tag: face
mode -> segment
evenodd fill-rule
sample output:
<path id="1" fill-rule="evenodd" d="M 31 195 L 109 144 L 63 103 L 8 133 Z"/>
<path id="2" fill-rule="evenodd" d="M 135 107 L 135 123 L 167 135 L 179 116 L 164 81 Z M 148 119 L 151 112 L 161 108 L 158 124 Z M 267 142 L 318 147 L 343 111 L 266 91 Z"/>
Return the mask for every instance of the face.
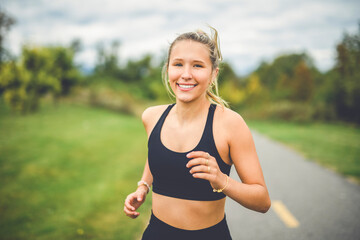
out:
<path id="1" fill-rule="evenodd" d="M 216 77 L 218 70 L 213 71 L 208 48 L 203 44 L 195 41 L 187 40 L 183 40 L 176 43 L 172 48 L 169 60 L 168 72 L 169 82 L 172 89 L 175 94 L 177 101 L 190 102 L 195 101 L 199 99 L 206 98 L 206 92 L 213 78 Z"/>

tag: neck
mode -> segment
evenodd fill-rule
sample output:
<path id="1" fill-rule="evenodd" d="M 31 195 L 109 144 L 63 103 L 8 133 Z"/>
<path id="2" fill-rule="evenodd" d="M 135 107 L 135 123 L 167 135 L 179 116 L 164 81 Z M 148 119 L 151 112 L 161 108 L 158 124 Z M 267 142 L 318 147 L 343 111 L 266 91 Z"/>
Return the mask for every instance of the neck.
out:
<path id="1" fill-rule="evenodd" d="M 210 106 L 210 101 L 205 98 L 203 99 L 199 99 L 198 101 L 187 103 L 179 101 L 176 101 L 176 105 L 174 107 L 175 114 L 179 121 L 179 123 L 184 124 L 190 121 L 192 121 L 198 118 L 203 116 L 203 113 L 207 113 L 208 110 Z"/>

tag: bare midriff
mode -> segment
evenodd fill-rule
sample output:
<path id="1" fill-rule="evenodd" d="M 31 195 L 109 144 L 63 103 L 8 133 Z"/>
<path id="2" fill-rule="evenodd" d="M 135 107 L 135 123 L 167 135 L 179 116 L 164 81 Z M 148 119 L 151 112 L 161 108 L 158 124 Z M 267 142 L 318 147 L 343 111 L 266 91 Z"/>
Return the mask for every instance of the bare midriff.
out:
<path id="1" fill-rule="evenodd" d="M 152 192 L 152 209 L 153 213 L 157 218 L 166 223 L 174 227 L 187 230 L 195 230 L 207 228 L 217 224 L 224 218 L 225 198 L 219 200 L 209 201 L 204 201 L 188 200 L 170 197 L 158 194 Z"/>

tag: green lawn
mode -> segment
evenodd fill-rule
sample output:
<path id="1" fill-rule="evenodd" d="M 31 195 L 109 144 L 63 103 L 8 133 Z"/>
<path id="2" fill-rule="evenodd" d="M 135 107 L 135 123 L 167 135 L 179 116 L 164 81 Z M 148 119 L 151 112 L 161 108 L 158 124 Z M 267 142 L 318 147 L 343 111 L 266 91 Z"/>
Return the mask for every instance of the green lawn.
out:
<path id="1" fill-rule="evenodd" d="M 360 128 L 349 126 L 342 124 L 329 124 L 321 123 L 303 124 L 287 122 L 263 121 L 247 121 L 248 125 L 259 132 L 264 134 L 289 146 L 301 153 L 309 159 L 314 160 L 320 164 L 334 170 L 359 182 L 360 182 Z"/>
<path id="2" fill-rule="evenodd" d="M 0 239 L 138 239 L 146 224 L 151 206 L 150 195 L 145 205 L 140 209 L 144 216 L 134 220 L 126 217 L 123 212 L 123 203 L 126 196 L 136 188 L 136 182 L 140 179 L 145 161 L 147 149 L 146 142 L 146 135 L 140 119 L 103 110 L 61 104 L 57 107 L 49 106 L 44 108 L 38 113 L 24 116 L 18 115 L 11 115 L 7 109 L 0 100 L 0 178 L 1 182 L 0 195 Z"/>

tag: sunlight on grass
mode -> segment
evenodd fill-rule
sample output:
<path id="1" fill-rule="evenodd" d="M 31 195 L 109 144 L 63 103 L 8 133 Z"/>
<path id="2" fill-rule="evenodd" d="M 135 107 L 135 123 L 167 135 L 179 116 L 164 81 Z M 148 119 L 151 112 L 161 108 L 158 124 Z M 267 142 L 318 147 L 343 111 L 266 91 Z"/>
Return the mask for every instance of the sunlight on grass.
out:
<path id="1" fill-rule="evenodd" d="M 3 239 L 134 239 L 139 237 L 147 220 L 146 216 L 136 220 L 132 220 L 126 217 L 123 212 L 123 203 L 126 196 L 136 188 L 136 183 L 141 176 L 146 157 L 146 135 L 140 119 L 129 116 L 120 115 L 102 110 L 73 106 L 61 105 L 56 108 L 45 108 L 39 113 L 24 116 L 12 115 L 2 106 L 0 112 L 0 176 L 2 183 L 0 205 L 1 209 L 0 232 Z M 140 211 L 148 215 L 151 204 L 150 197 Z"/>

